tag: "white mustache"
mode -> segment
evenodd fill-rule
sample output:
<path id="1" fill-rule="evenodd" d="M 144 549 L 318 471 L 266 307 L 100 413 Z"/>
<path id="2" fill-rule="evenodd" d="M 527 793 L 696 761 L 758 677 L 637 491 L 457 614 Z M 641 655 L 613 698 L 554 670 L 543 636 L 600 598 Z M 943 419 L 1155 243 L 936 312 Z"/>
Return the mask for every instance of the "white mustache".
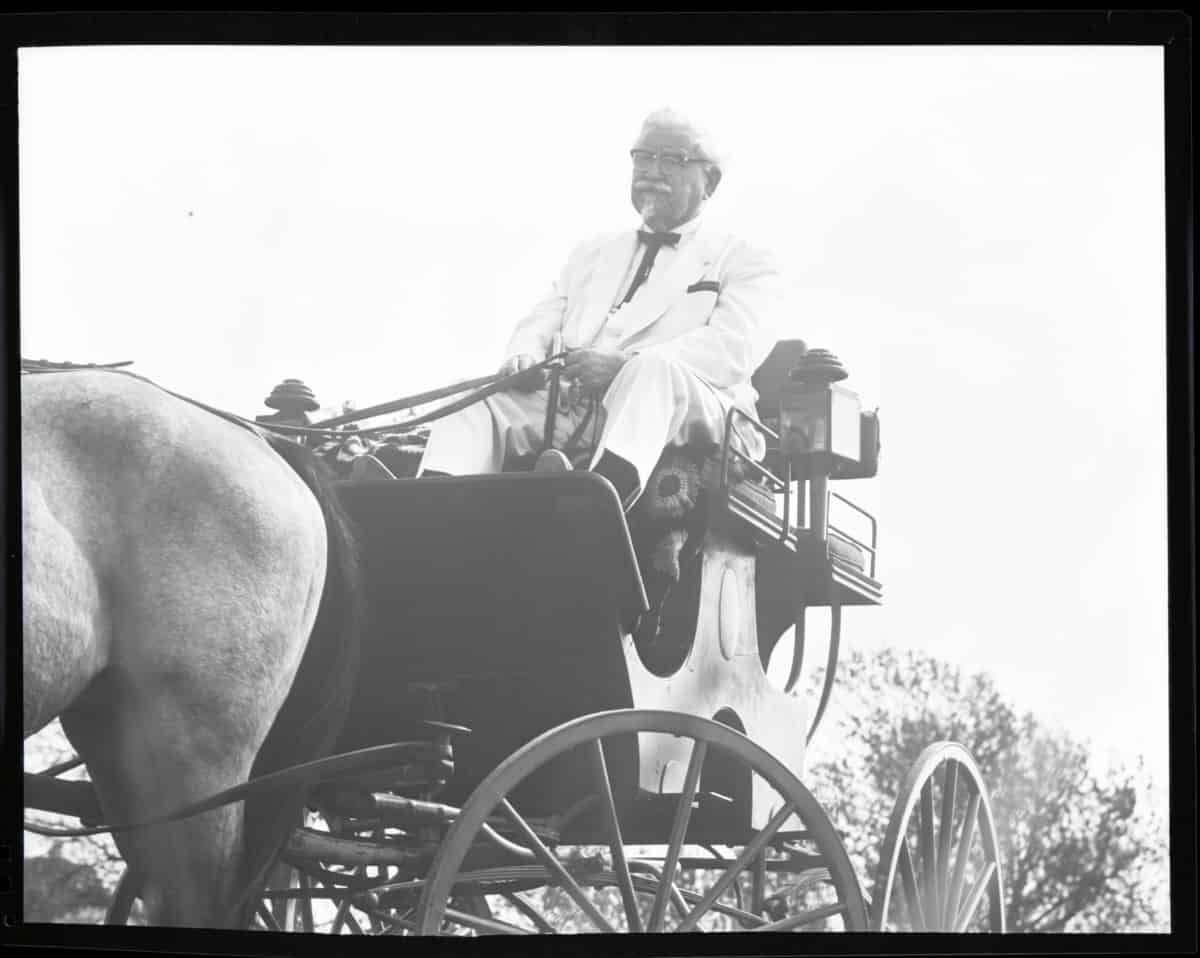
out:
<path id="1" fill-rule="evenodd" d="M 639 180 L 635 182 L 634 187 L 636 190 L 662 193 L 669 195 L 671 191 L 668 185 Z"/>

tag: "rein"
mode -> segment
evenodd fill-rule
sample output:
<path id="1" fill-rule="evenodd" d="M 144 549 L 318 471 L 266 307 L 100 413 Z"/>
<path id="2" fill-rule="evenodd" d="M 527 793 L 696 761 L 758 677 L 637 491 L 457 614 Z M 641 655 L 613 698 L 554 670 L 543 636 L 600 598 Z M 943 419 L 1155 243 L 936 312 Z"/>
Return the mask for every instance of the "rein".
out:
<path id="1" fill-rule="evenodd" d="M 251 795 L 283 788 L 308 787 L 320 782 L 351 774 L 355 776 L 389 770 L 402 765 L 416 742 L 398 742 L 387 745 L 376 746 L 315 760 L 264 775 L 179 808 L 170 813 L 137 822 L 74 828 L 43 825 L 24 819 L 24 830 L 48 837 L 82 837 L 108 833 L 120 833 L 169 823 L 192 817 L 233 802 L 242 801 Z M 41 777 L 25 773 L 26 778 Z"/>
<path id="2" fill-rule="evenodd" d="M 508 375 L 495 374 L 461 382 L 331 418 L 311 427 L 292 426 L 275 423 L 254 423 L 257 427 L 274 431 L 332 438 L 346 438 L 351 435 L 361 436 L 387 432 L 402 433 L 465 408 L 505 389 L 534 372 L 559 364 L 567 353 L 561 352 L 519 372 Z M 462 398 L 439 408 L 401 423 L 371 427 L 350 433 L 326 427 L 353 422 L 405 409 L 466 390 L 477 386 L 481 387 Z"/>
<path id="3" fill-rule="evenodd" d="M 463 381 L 331 418 L 309 427 L 254 421 L 173 391 L 144 377 L 120 367 L 131 365 L 132 361 L 107 364 L 52 363 L 44 360 L 21 360 L 21 372 L 32 374 L 84 370 L 102 370 L 123 374 L 146 382 L 173 396 L 258 433 L 263 431 L 291 435 L 344 439 L 350 436 L 362 436 L 380 433 L 403 433 L 456 412 L 505 389 L 534 372 L 560 364 L 567 353 L 559 352 L 533 366 L 509 375 L 496 374 Z M 409 408 L 464 391 L 474 389 L 469 395 L 405 422 L 372 427 L 351 432 L 329 428 Z"/>

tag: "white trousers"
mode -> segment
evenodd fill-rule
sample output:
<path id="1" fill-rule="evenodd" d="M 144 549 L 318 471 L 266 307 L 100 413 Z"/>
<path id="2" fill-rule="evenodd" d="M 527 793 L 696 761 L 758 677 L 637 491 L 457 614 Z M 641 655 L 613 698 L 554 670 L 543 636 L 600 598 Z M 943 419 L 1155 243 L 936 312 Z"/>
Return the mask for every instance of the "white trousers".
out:
<path id="1" fill-rule="evenodd" d="M 709 441 L 722 442 L 725 418 L 732 400 L 673 361 L 649 354 L 638 354 L 621 368 L 601 400 L 603 413 L 599 438 L 590 463 L 593 467 L 606 450 L 632 464 L 643 487 L 667 446 Z M 426 469 L 457 475 L 500 472 L 506 458 L 541 450 L 549 390 L 543 389 L 533 393 L 501 392 L 434 423 L 418 475 Z M 742 452 L 757 460 L 765 454 L 763 439 L 756 429 L 743 422 L 736 425 L 734 441 Z M 556 447 L 565 443 L 580 424 L 586 407 L 581 405 L 558 413 L 554 438 Z M 584 437 L 591 436 L 591 423 L 585 428 Z"/>

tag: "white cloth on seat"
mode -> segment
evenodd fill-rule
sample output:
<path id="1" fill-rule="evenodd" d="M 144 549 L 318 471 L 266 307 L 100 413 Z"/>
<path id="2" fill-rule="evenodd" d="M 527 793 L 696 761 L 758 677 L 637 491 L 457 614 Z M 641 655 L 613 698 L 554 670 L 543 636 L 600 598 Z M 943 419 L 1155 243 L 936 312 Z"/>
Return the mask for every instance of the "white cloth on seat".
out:
<path id="1" fill-rule="evenodd" d="M 649 275 L 629 303 L 615 308 L 644 249 L 634 229 L 581 244 L 572 254 L 550 294 L 517 326 L 506 355 L 547 356 L 554 336 L 561 333 L 564 348 L 596 347 L 619 348 L 633 354 L 603 395 L 604 421 L 594 462 L 605 448 L 632 463 L 644 485 L 666 446 L 698 437 L 720 442 L 728 409 L 733 405 L 754 416 L 756 395 L 749 379 L 774 345 L 781 289 L 780 276 L 764 253 L 729 235 L 706 231 L 697 219 L 676 229 L 682 236 L 676 250 L 664 246 Z M 548 393 L 500 393 L 434 424 L 421 468 L 459 475 L 499 471 L 506 457 L 540 450 Z M 563 443 L 577 428 L 584 409 L 580 407 L 558 415 L 555 444 Z M 759 433 L 744 424 L 737 431 L 743 451 L 757 459 L 764 453 Z"/>

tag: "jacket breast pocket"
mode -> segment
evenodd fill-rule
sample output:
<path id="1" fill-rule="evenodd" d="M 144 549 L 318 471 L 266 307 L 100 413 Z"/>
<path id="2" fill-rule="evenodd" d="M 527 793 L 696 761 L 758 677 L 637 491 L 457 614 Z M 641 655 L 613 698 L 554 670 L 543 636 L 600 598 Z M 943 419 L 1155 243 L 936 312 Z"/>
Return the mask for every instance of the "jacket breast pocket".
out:
<path id="1" fill-rule="evenodd" d="M 707 323 L 715 309 L 719 293 L 714 289 L 703 289 L 689 293 L 677 300 L 672 312 L 688 326 L 703 325 Z"/>

